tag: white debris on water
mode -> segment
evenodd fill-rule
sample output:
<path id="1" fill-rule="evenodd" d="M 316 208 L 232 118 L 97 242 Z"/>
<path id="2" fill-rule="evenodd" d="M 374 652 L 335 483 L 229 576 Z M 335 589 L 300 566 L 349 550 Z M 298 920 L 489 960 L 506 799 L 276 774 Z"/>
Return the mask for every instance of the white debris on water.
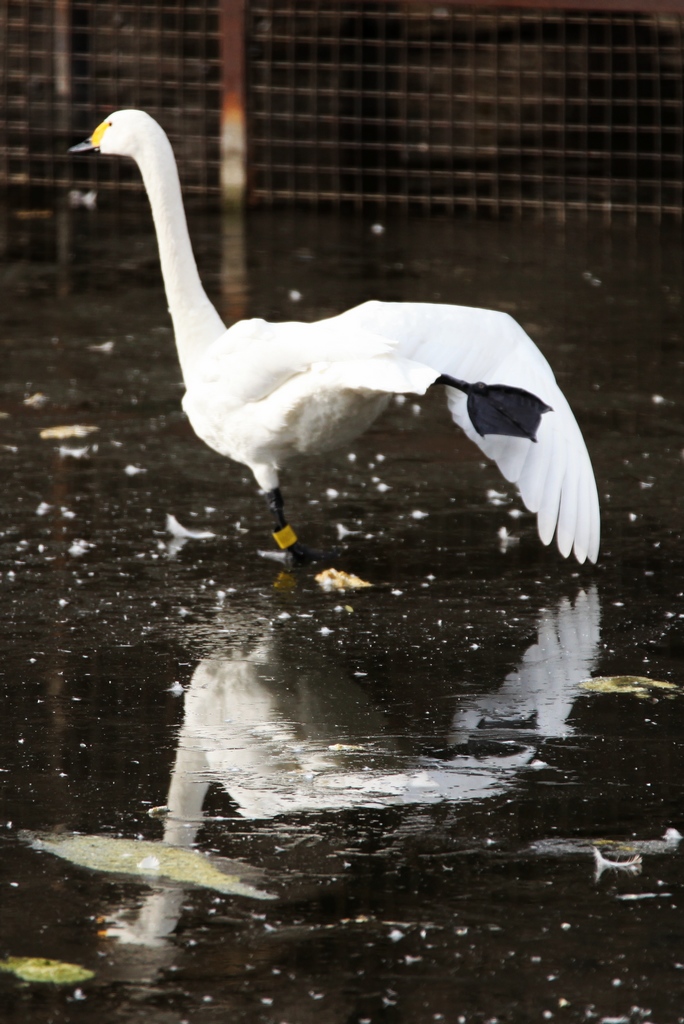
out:
<path id="1" fill-rule="evenodd" d="M 631 875 L 636 875 L 640 873 L 642 869 L 642 858 L 640 854 L 636 854 L 628 857 L 622 860 L 614 860 L 606 858 L 597 847 L 593 846 L 592 850 L 594 858 L 595 870 L 595 879 L 598 880 L 605 870 L 612 870 L 618 872 L 622 872 Z"/>
<path id="2" fill-rule="evenodd" d="M 92 211 L 96 209 L 97 205 L 97 190 L 93 189 L 85 191 L 83 190 L 73 189 L 68 192 L 68 199 L 69 205 L 72 209 L 83 208 Z"/>
<path id="3" fill-rule="evenodd" d="M 166 529 L 175 539 L 209 539 L 216 536 L 213 532 L 205 530 L 193 530 L 185 527 L 171 514 L 167 514 L 166 519 Z"/>
<path id="4" fill-rule="evenodd" d="M 257 549 L 257 555 L 265 559 L 285 564 L 288 561 L 289 555 L 287 551 L 275 551 L 273 550 Z"/>
<path id="5" fill-rule="evenodd" d="M 60 446 L 58 450 L 59 455 L 63 458 L 69 458 L 79 459 L 88 457 L 90 450 L 90 446 L 86 446 L 79 448 L 72 448 L 68 446 Z"/>
<path id="6" fill-rule="evenodd" d="M 505 503 L 508 499 L 508 495 L 504 492 L 499 492 L 493 489 L 487 489 L 486 495 L 488 502 L 495 506 L 499 506 Z"/>
<path id="7" fill-rule="evenodd" d="M 504 552 L 511 546 L 516 544 L 519 542 L 519 538 L 510 534 L 505 526 L 502 526 L 497 533 L 497 536 L 499 540 L 499 549 Z"/>
<path id="8" fill-rule="evenodd" d="M 338 539 L 343 540 L 345 537 L 353 535 L 358 535 L 361 531 L 350 530 L 340 523 L 336 523 L 336 528 L 338 536 Z"/>
<path id="9" fill-rule="evenodd" d="M 142 859 L 137 865 L 138 870 L 149 871 L 159 872 L 161 867 L 161 863 L 157 856 L 150 855 Z"/>
<path id="10" fill-rule="evenodd" d="M 41 408 L 50 401 L 47 396 L 39 391 L 23 399 L 23 404 L 29 407 L 36 408 Z"/>
<path id="11" fill-rule="evenodd" d="M 71 545 L 68 550 L 71 555 L 77 557 L 83 555 L 90 549 L 94 547 L 94 543 L 81 539 L 76 539 Z"/>
<path id="12" fill-rule="evenodd" d="M 43 439 L 50 439 L 63 440 L 74 437 L 81 438 L 88 436 L 88 434 L 99 431 L 99 427 L 93 425 L 81 424 L 72 424 L 45 428 L 40 431 L 39 436 Z"/>

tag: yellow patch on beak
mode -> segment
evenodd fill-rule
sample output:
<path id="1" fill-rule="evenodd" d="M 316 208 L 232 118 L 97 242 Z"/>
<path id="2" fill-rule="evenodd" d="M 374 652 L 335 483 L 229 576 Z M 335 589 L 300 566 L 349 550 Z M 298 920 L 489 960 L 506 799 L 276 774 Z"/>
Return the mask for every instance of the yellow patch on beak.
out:
<path id="1" fill-rule="evenodd" d="M 105 132 L 110 125 L 109 122 L 105 121 L 100 124 L 94 131 L 91 137 L 91 144 L 97 148 L 100 144 L 103 136 Z"/>

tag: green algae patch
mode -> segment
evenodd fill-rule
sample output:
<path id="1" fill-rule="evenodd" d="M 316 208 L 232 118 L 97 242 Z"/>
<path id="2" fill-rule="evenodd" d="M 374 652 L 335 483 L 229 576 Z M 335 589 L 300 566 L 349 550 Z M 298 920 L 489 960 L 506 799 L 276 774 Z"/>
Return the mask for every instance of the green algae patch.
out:
<path id="1" fill-rule="evenodd" d="M 258 889 L 241 879 L 238 874 L 230 874 L 220 869 L 205 855 L 198 851 L 175 847 L 161 842 L 124 839 L 97 835 L 64 834 L 29 836 L 33 849 L 51 853 L 79 866 L 96 871 L 134 876 L 141 881 L 168 881 L 211 889 L 225 894 L 238 895 L 261 900 L 275 899 L 273 895 Z"/>
<path id="2" fill-rule="evenodd" d="M 80 983 L 90 980 L 95 976 L 94 972 L 79 965 L 52 959 L 25 957 L 9 957 L 0 962 L 0 971 L 12 973 L 18 978 L 27 982 L 50 983 L 60 985 L 67 985 Z"/>
<path id="3" fill-rule="evenodd" d="M 629 694 L 643 699 L 654 696 L 654 691 L 663 691 L 661 696 L 672 697 L 681 692 L 680 688 L 673 683 L 655 680 L 646 677 L 628 675 L 624 676 L 598 677 L 580 682 L 580 688 L 592 692 L 618 694 Z"/>

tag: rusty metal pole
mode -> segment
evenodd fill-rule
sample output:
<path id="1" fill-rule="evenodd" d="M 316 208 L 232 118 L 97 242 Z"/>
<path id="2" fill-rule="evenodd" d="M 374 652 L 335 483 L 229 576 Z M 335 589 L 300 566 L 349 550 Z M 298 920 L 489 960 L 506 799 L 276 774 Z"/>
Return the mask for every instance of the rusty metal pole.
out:
<path id="1" fill-rule="evenodd" d="M 71 18 L 71 0 L 55 0 L 53 22 L 53 78 L 55 143 L 60 155 L 53 163 L 55 183 L 68 183 L 69 165 L 65 150 L 71 141 L 72 103 L 72 70 L 71 65 L 72 43 Z M 71 287 L 72 218 L 64 189 L 59 189 L 56 207 L 57 272 L 57 295 L 64 296 L 70 293 Z"/>
<path id="2" fill-rule="evenodd" d="M 53 85 L 55 116 L 54 126 L 59 132 L 59 146 L 66 146 L 70 131 L 72 88 L 71 67 L 71 0 L 55 0 L 53 19 Z"/>
<path id="3" fill-rule="evenodd" d="M 221 120 L 221 187 L 223 203 L 227 209 L 240 208 L 244 203 L 246 187 L 246 157 L 247 153 L 245 100 L 246 96 L 245 81 L 245 0 L 221 0 L 221 11 L 222 105 Z"/>
<path id="4" fill-rule="evenodd" d="M 56 0 L 54 7 L 54 80 L 55 93 L 59 102 L 66 105 L 71 98 L 71 5 L 70 0 Z"/>

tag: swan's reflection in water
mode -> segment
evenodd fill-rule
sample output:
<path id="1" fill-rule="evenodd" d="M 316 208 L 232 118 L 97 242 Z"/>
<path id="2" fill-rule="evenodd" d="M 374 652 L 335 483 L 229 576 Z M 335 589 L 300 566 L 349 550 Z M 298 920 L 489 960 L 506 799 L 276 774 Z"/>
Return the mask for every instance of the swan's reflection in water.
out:
<path id="1" fill-rule="evenodd" d="M 598 651 L 600 603 L 594 588 L 539 614 L 537 639 L 497 690 L 461 700 L 442 757 L 422 754 L 417 740 L 399 736 L 386 716 L 354 678 L 309 653 L 304 657 L 293 642 L 274 635 L 227 657 L 205 659 L 197 665 L 185 697 L 184 717 L 167 802 L 170 813 L 165 822 L 164 840 L 174 845 L 191 846 L 202 823 L 202 809 L 209 786 L 217 783 L 228 792 L 242 818 L 259 819 L 348 808 L 480 799 L 499 794 L 515 780 L 521 768 L 534 762 L 542 740 L 568 733 L 567 720 L 579 691 L 578 684 L 590 675 Z M 172 890 L 151 893 L 134 922 L 119 922 L 109 931 L 123 941 L 156 945 L 175 928 L 184 894 Z"/>
<path id="2" fill-rule="evenodd" d="M 537 628 L 537 642 L 526 651 L 517 670 L 507 675 L 502 686 L 490 694 L 461 702 L 452 724 L 452 740 L 462 740 L 477 730 L 493 729 L 505 723 L 510 727 L 527 728 L 540 739 L 567 735 L 572 731 L 567 722 L 574 701 L 579 693 L 578 683 L 589 677 L 594 666 L 600 638 L 600 603 L 596 587 L 586 591 L 580 591 L 573 605 L 567 598 L 561 600 L 555 610 L 541 610 Z"/>
<path id="3" fill-rule="evenodd" d="M 430 758 L 411 752 L 409 742 L 397 739 L 388 720 L 357 682 L 326 664 L 297 666 L 298 655 L 274 638 L 259 643 L 251 652 L 235 652 L 230 658 L 204 659 L 197 667 L 185 696 L 185 711 L 168 801 L 171 814 L 166 839 L 175 843 L 187 841 L 187 831 L 177 825 L 199 818 L 206 791 L 211 782 L 224 786 L 245 818 L 269 818 L 280 814 L 402 802 L 461 801 L 492 795 L 506 785 L 508 772 L 530 762 L 541 738 L 563 735 L 579 682 L 591 673 L 599 641 L 599 599 L 595 589 L 578 594 L 574 604 L 564 598 L 554 610 L 540 613 L 537 642 L 526 651 L 516 672 L 509 673 L 500 689 L 462 702 L 454 718 L 447 758 Z M 488 755 L 481 750 L 484 736 L 498 742 Z"/>

